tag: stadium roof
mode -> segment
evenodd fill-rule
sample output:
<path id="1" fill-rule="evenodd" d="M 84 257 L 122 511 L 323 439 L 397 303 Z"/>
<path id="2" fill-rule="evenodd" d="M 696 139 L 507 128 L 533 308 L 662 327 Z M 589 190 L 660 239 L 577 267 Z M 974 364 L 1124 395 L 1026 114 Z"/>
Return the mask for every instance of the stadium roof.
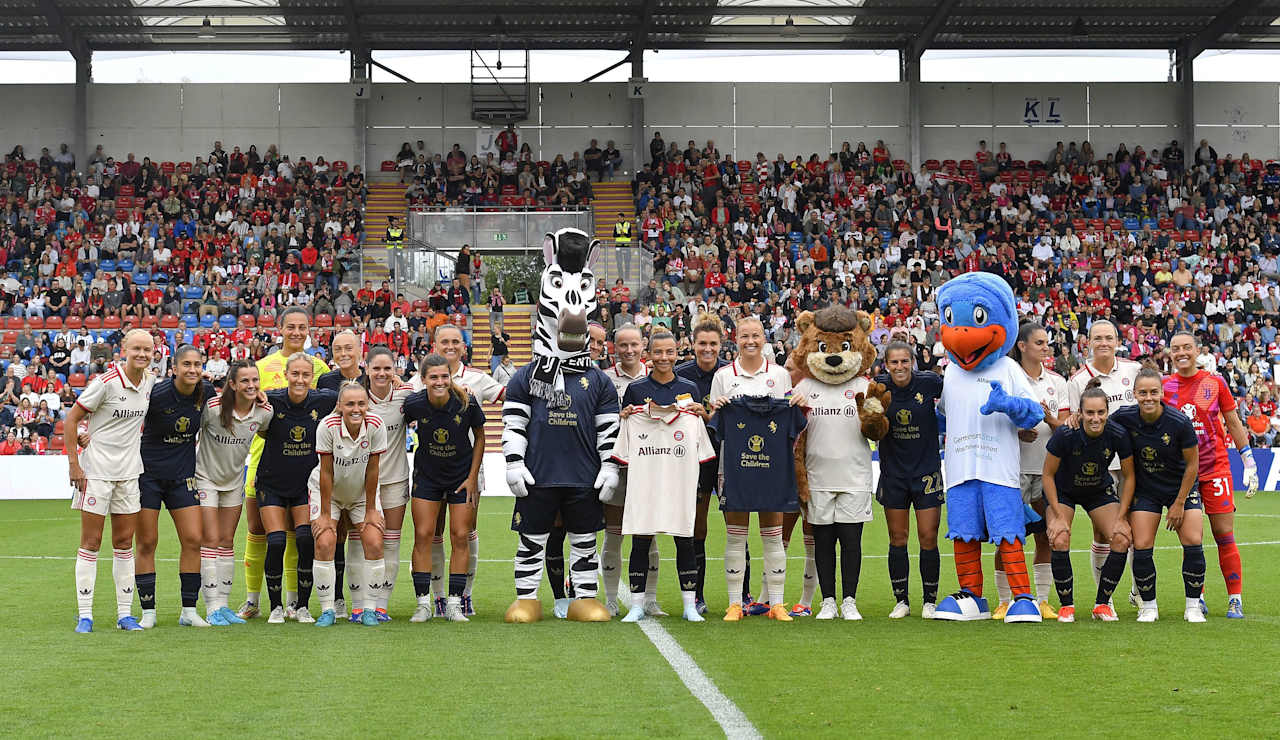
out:
<path id="1" fill-rule="evenodd" d="M 1190 49 L 1193 57 L 1206 48 L 1280 49 L 1280 0 L 721 0 L 261 0 L 0 0 L 0 50 L 69 50 L 80 59 L 93 50 L 465 49 L 470 48 L 588 49 L 628 49 L 638 40 L 646 49 L 905 49 L 919 53 L 925 49 Z"/>

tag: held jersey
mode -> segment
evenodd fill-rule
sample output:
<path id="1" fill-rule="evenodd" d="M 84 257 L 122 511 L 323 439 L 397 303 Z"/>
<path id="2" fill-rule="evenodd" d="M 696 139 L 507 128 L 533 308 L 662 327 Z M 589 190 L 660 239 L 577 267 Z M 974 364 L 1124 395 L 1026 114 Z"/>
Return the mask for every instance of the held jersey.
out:
<path id="1" fill-rule="evenodd" d="M 222 491 L 239 490 L 244 486 L 245 464 L 251 443 L 259 430 L 270 423 L 274 409 L 267 403 L 255 403 L 244 418 L 232 411 L 231 429 L 224 428 L 221 419 L 222 400 L 218 395 L 207 400 L 201 422 L 200 440 L 197 447 L 195 476 L 198 489 L 206 491 Z"/>
<path id="2" fill-rule="evenodd" d="M 373 414 L 366 414 L 356 435 L 351 435 L 340 413 L 334 412 L 323 418 L 317 428 L 315 445 L 317 456 L 332 456 L 334 477 L 333 481 L 332 500 L 342 504 L 356 503 L 365 493 L 365 479 L 367 466 L 371 457 L 383 454 L 387 448 L 386 430 L 380 418 Z M 318 463 L 309 475 L 308 490 L 320 491 L 320 467 Z"/>
<path id="3" fill-rule="evenodd" d="M 755 372 L 747 372 L 737 359 L 717 371 L 712 381 L 711 398 L 725 397 L 732 398 L 743 395 L 783 398 L 791 391 L 792 386 L 790 374 L 785 368 L 765 359 Z"/>
<path id="4" fill-rule="evenodd" d="M 998 359 L 990 368 L 968 371 L 955 364 L 948 365 L 945 372 L 941 408 L 946 419 L 945 478 L 948 489 L 970 480 L 981 480 L 991 484 L 1015 488 L 1020 487 L 1020 443 L 1015 425 L 1006 415 L 999 413 L 984 415 L 980 410 L 986 403 L 992 390 L 990 381 L 999 381 L 1007 395 L 1035 401 L 1035 395 L 1018 363 L 1006 356 Z"/>
<path id="5" fill-rule="evenodd" d="M 338 395 L 332 391 L 310 390 L 302 403 L 294 404 L 284 388 L 267 392 L 268 401 L 273 408 L 273 415 L 265 435 L 264 447 L 258 468 L 255 488 L 263 487 L 278 494 L 297 496 L 306 495 L 308 478 L 318 461 L 315 445 L 317 429 L 321 419 L 333 412 Z"/>
<path id="6" fill-rule="evenodd" d="M 394 380 L 388 399 L 379 399 L 370 389 L 369 396 L 370 404 L 369 411 L 379 417 L 385 430 L 387 441 L 387 450 L 381 457 L 379 463 L 379 475 L 380 485 L 395 484 L 409 479 L 409 470 L 406 446 L 406 431 L 407 425 L 403 408 L 404 402 L 413 392 L 411 386 Z"/>
<path id="7" fill-rule="evenodd" d="M 469 397 L 464 409 L 462 402 L 451 394 L 444 406 L 437 408 L 429 400 L 426 390 L 413 393 L 403 402 L 403 418 L 405 423 L 416 422 L 418 442 L 414 460 L 414 476 L 416 481 L 434 491 L 454 492 L 469 475 L 474 450 L 473 439 L 481 439 L 486 418 L 480 403 L 473 397 Z"/>
<path id="8" fill-rule="evenodd" d="M 633 414 L 623 421 L 612 459 L 627 468 L 627 495 L 623 521 L 623 534 L 662 534 L 686 538 L 693 535 L 700 464 L 714 459 L 715 453 L 701 417 L 673 406 L 648 406 L 644 410 Z"/>
<path id="9" fill-rule="evenodd" d="M 943 384 L 942 377 L 930 371 L 914 371 L 908 386 L 898 387 L 887 373 L 879 376 L 875 380 L 890 389 L 891 403 L 885 412 L 890 422 L 890 432 L 878 444 L 881 475 L 897 479 L 917 479 L 939 472 L 941 468 L 939 433 L 936 405 L 942 394 Z"/>
<path id="10" fill-rule="evenodd" d="M 806 427 L 806 417 L 800 409 L 784 400 L 761 396 L 740 396 L 719 409 L 713 418 L 722 446 L 721 455 L 724 473 L 724 490 L 732 499 L 731 510 L 743 511 L 791 512 L 799 509 L 793 450 L 795 440 Z"/>
<path id="11" fill-rule="evenodd" d="M 1125 406 L 1113 414 L 1110 418 L 1128 432 L 1133 452 L 1136 479 L 1135 496 L 1158 500 L 1177 497 L 1185 468 L 1184 449 L 1198 449 L 1198 442 L 1191 420 L 1166 402 L 1160 417 L 1151 425 L 1142 419 L 1138 405 Z"/>
<path id="12" fill-rule="evenodd" d="M 1101 434 L 1097 437 L 1090 437 L 1081 429 L 1073 429 L 1064 423 L 1055 430 L 1046 444 L 1047 452 L 1060 460 L 1054 481 L 1059 491 L 1080 498 L 1103 493 L 1109 489 L 1113 482 L 1109 469 L 1113 458 L 1123 460 L 1132 457 L 1133 453 L 1128 433 L 1114 421 L 1108 420 Z"/>
<path id="13" fill-rule="evenodd" d="M 1066 380 L 1056 373 L 1042 368 L 1038 378 L 1026 377 L 1028 383 L 1034 392 L 1034 399 L 1051 409 L 1053 414 L 1057 416 L 1070 409 L 1069 392 Z M 1033 442 L 1021 442 L 1021 473 L 1040 475 L 1043 470 L 1046 446 L 1054 430 L 1043 419 L 1033 430 L 1038 434 Z"/>
<path id="14" fill-rule="evenodd" d="M 1198 477 L 1201 482 L 1232 476 L 1226 451 L 1228 437 L 1222 422 L 1222 413 L 1236 411 L 1237 404 L 1225 382 L 1219 375 L 1200 369 L 1196 374 L 1190 377 L 1184 377 L 1176 374 L 1165 377 L 1163 382 L 1164 400 L 1179 410 L 1190 419 L 1198 439 L 1199 459 Z"/>
<path id="15" fill-rule="evenodd" d="M 615 387 L 603 370 L 591 367 L 580 373 L 563 374 L 564 396 L 558 403 L 535 397 L 530 389 L 530 378 L 538 365 L 531 363 L 518 369 L 507 386 L 504 410 L 504 452 L 508 461 L 523 459 L 537 486 L 587 488 L 593 486 L 602 461 L 610 457 L 618 429 L 619 398 Z M 536 450 L 536 454 L 525 457 L 526 450 Z"/>
<path id="16" fill-rule="evenodd" d="M 803 394 L 808 402 L 805 463 L 810 491 L 847 492 L 873 492 L 870 443 L 862 434 L 860 418 L 857 411 L 856 397 L 858 393 L 866 393 L 869 381 L 866 377 L 859 376 L 839 385 L 827 385 L 811 378 L 804 378 L 795 386 L 794 393 Z"/>
<path id="17" fill-rule="evenodd" d="M 97 480 L 135 480 L 144 472 L 140 453 L 141 433 L 148 407 L 150 393 L 157 378 L 147 371 L 137 385 L 132 384 L 121 366 L 113 365 L 110 369 L 90 382 L 76 402 L 88 415 L 90 443 L 80 456 L 81 466 L 87 478 Z"/>
<path id="18" fill-rule="evenodd" d="M 213 397 L 216 392 L 211 382 L 200 381 L 201 385 L 191 396 L 180 395 L 172 378 L 167 378 L 156 383 L 151 392 L 149 406 L 145 419 L 140 447 L 145 475 L 155 480 L 182 480 L 194 477 L 196 466 L 196 440 L 201 424 L 206 399 Z"/>

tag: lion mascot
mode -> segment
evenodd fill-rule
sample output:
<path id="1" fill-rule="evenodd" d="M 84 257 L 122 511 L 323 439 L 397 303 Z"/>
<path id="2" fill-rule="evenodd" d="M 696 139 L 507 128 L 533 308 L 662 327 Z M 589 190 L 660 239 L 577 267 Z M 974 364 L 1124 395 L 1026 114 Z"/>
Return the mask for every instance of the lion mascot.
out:
<path id="1" fill-rule="evenodd" d="M 804 510 L 806 563 L 803 594 L 792 614 L 810 614 L 815 585 L 821 587 L 823 601 L 817 618 L 830 620 L 836 616 L 835 580 L 836 544 L 840 545 L 844 565 L 841 569 L 845 619 L 858 618 L 854 601 L 858 582 L 863 524 L 872 518 L 873 482 L 870 442 L 884 438 L 890 426 L 884 412 L 892 399 L 886 387 L 868 379 L 877 354 L 868 337 L 872 322 L 868 314 L 833 305 L 814 313 L 805 311 L 796 318 L 802 339 L 789 361 L 795 382 L 793 393 L 801 395 L 808 410 L 808 426 L 796 442 L 795 455 L 799 499 Z M 789 534 L 794 526 L 793 521 L 783 528 Z"/>
<path id="2" fill-rule="evenodd" d="M 568 606 L 567 618 L 577 621 L 608 621 L 611 615 L 595 597 L 598 587 L 597 534 L 603 525 L 602 499 L 608 498 L 618 483 L 618 467 L 610 459 L 620 426 L 618 395 L 608 377 L 591 362 L 588 350 L 588 316 L 595 308 L 595 280 L 588 263 L 598 242 L 580 230 L 567 228 L 545 236 L 544 244 L 545 268 L 542 273 L 534 328 L 533 361 L 517 370 L 508 384 L 504 404 L 502 446 L 507 466 L 507 483 L 516 497 L 511 527 L 520 535 L 514 568 L 517 600 L 506 610 L 506 622 L 531 622 L 540 620 L 543 611 L 537 593 L 544 569 L 547 541 L 558 514 L 569 537 L 571 562 L 570 579 L 577 598 Z"/>
<path id="3" fill-rule="evenodd" d="M 942 316 L 941 339 L 950 361 L 946 368 L 940 410 L 946 421 L 945 466 L 948 538 L 953 540 L 959 591 L 939 602 L 935 618 L 952 621 L 991 619 L 987 601 L 982 596 L 981 540 L 986 539 L 997 545 L 1014 599 L 1005 618 L 1005 623 L 1040 622 L 1042 618 L 1031 592 L 1023 546 L 1026 522 L 1020 487 L 1020 450 L 1018 430 L 1034 428 L 1043 418 L 1043 410 L 1019 365 L 1007 355 L 1017 339 L 1018 320 L 1013 292 L 1000 276 L 975 271 L 946 281 L 937 292 L 937 305 Z"/>

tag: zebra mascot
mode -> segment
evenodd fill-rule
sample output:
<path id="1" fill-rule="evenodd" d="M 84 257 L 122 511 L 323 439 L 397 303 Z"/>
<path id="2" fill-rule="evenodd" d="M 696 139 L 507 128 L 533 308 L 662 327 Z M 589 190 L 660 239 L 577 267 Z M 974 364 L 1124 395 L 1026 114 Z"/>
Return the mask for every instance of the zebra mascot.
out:
<path id="1" fill-rule="evenodd" d="M 610 379 L 589 360 L 587 317 L 596 307 L 594 279 L 587 262 L 598 243 L 581 230 L 568 228 L 547 234 L 543 244 L 546 266 L 542 273 L 533 342 L 534 361 L 518 369 L 509 382 L 504 403 L 502 448 L 506 459 L 508 484 L 516 497 L 511 527 L 520 535 L 515 561 L 516 600 L 505 613 L 506 622 L 533 622 L 541 619 L 542 610 L 537 591 L 543 575 L 548 537 L 558 514 L 569 537 L 571 562 L 570 578 L 577 597 L 568 609 L 568 618 L 577 621 L 609 621 L 610 614 L 596 598 L 598 566 L 595 541 L 604 521 L 601 500 L 608 498 L 618 483 L 618 467 L 610 459 L 619 428 L 619 400 Z"/>

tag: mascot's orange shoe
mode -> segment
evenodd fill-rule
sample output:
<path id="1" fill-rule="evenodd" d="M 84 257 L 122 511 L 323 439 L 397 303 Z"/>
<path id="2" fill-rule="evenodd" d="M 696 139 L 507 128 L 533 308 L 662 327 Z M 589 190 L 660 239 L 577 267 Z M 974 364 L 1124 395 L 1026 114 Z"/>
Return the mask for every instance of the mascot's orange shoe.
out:
<path id="1" fill-rule="evenodd" d="M 769 619 L 780 621 L 789 622 L 794 621 L 793 617 L 788 612 L 788 610 L 785 604 L 774 604 L 768 613 Z"/>
<path id="2" fill-rule="evenodd" d="M 743 608 L 741 604 L 730 604 L 724 617 L 724 621 L 729 622 L 734 622 L 741 621 L 743 617 Z"/>

